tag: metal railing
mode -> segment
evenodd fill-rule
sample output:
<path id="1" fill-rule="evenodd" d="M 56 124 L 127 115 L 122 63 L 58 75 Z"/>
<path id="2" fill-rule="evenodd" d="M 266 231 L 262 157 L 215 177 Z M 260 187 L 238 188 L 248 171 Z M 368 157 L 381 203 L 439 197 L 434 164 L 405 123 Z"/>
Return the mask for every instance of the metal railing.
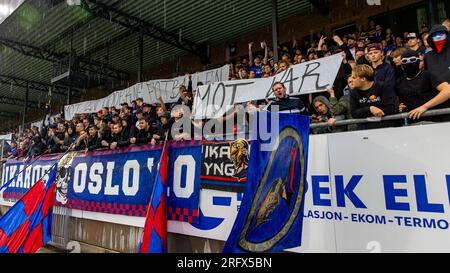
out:
<path id="1" fill-rule="evenodd" d="M 373 117 L 361 119 L 351 119 L 339 121 L 335 122 L 333 127 L 351 125 L 359 124 L 374 123 L 379 123 L 385 121 L 399 120 L 403 120 L 408 119 L 405 125 L 409 125 L 408 113 L 403 113 L 382 117 Z M 443 109 L 430 110 L 421 115 L 421 119 L 428 117 L 440 116 L 450 114 L 450 108 Z M 319 128 L 330 127 L 326 121 L 322 123 L 317 123 L 311 124 L 310 128 L 313 129 Z"/>

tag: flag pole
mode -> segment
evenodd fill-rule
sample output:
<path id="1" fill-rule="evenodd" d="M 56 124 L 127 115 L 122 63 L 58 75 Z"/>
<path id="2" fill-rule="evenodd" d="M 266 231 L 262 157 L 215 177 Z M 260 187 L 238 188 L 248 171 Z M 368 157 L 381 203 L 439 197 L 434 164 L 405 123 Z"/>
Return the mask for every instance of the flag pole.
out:
<path id="1" fill-rule="evenodd" d="M 47 175 L 52 170 L 54 166 L 58 164 L 61 159 L 66 155 L 73 150 L 75 146 L 72 144 L 66 152 L 52 165 L 50 169 L 46 171 L 42 177 L 35 182 L 37 182 L 38 181 Z M 27 163 L 21 172 L 18 173 L 0 188 L 0 193 L 6 188 L 14 181 L 16 177 L 23 173 L 27 168 Z M 36 162 L 42 157 L 48 154 L 42 154 L 34 159 L 31 163 L 28 163 L 28 167 L 29 166 Z"/>
<path id="2" fill-rule="evenodd" d="M 167 131 L 163 146 L 162 153 L 158 164 L 157 173 L 160 171 L 161 163 L 164 154 L 165 148 L 166 144 L 167 146 L 168 141 L 168 137 L 169 135 Z M 153 186 L 151 195 L 145 219 L 147 219 L 150 211 L 151 205 L 152 202 L 154 198 L 155 188 L 156 188 L 154 184 Z M 144 229 L 141 235 L 140 244 L 138 248 L 138 253 L 140 253 L 142 244 L 142 241 L 144 236 L 145 226 L 145 221 L 144 223 Z M 162 193 L 165 195 L 168 193 L 164 192 Z"/>

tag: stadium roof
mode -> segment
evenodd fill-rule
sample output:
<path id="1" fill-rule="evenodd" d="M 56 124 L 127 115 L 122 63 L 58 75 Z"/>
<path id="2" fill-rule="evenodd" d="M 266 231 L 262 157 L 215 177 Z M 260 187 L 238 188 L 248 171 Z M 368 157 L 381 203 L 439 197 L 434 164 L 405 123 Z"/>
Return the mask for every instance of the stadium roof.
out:
<path id="1" fill-rule="evenodd" d="M 99 76 L 112 82 L 124 84 L 131 75 L 136 75 L 138 70 L 139 32 L 144 32 L 144 69 L 154 67 L 183 54 L 192 53 L 202 57 L 206 45 L 213 45 L 271 24 L 271 1 L 242 0 L 188 0 L 184 1 L 162 0 L 25 0 L 0 26 L 0 116 L 10 117 L 9 113 L 21 113 L 26 91 L 28 85 L 30 107 L 36 107 L 38 103 L 47 101 L 47 91 L 54 76 L 54 64 L 64 66 L 72 55 L 71 61 L 76 59 L 78 67 L 90 75 L 92 79 L 100 81 Z M 282 20 L 296 14 L 312 9 L 312 3 L 318 7 L 316 1 L 298 0 L 278 0 L 279 19 Z M 52 99 L 65 101 L 67 88 L 52 88 Z M 74 89 L 74 95 L 79 94 L 80 89 Z"/>

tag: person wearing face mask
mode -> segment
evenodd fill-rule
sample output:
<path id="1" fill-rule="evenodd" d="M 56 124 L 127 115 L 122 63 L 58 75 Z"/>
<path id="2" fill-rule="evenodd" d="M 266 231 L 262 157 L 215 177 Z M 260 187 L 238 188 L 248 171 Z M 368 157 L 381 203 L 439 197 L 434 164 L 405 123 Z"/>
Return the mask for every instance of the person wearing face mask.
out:
<path id="1" fill-rule="evenodd" d="M 432 84 L 439 92 L 435 97 L 419 107 L 409 112 L 409 117 L 414 120 L 419 119 L 423 113 L 434 107 L 439 106 L 445 108 L 445 104 L 450 98 L 450 35 L 448 29 L 442 25 L 435 25 L 431 30 L 428 39 L 428 43 L 433 50 L 427 53 L 425 57 L 425 68 L 430 72 Z M 443 117 L 441 121 L 450 121 L 449 117 Z"/>
<path id="2" fill-rule="evenodd" d="M 435 97 L 439 93 L 432 84 L 431 75 L 429 71 L 422 71 L 420 68 L 420 54 L 418 51 L 410 50 L 406 50 L 401 56 L 401 67 L 405 74 L 396 82 L 395 90 L 400 102 L 399 108 L 399 112 L 402 113 L 411 111 L 421 106 Z M 430 121 L 433 119 L 425 119 Z"/>

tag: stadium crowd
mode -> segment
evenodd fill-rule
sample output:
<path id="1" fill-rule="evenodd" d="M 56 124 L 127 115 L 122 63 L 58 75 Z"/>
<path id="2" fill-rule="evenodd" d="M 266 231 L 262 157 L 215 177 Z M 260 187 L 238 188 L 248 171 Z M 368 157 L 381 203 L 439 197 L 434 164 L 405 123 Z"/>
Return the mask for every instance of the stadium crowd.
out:
<path id="1" fill-rule="evenodd" d="M 449 121 L 449 116 L 426 118 L 420 116 L 429 109 L 450 107 L 450 69 L 450 19 L 441 24 L 430 29 L 424 25 L 420 33 L 406 32 L 399 34 L 393 33 L 390 28 L 385 29 L 371 21 L 365 31 L 342 36 L 334 35 L 330 36 L 322 35 L 318 42 L 299 42 L 294 37 L 291 45 L 278 47 L 280 60 L 277 64 L 274 60 L 274 52 L 265 41 L 261 43 L 262 52 L 254 52 L 255 43 L 250 43 L 248 57 L 237 58 L 231 67 L 230 80 L 236 80 L 271 77 L 288 69 L 294 65 L 339 53 L 342 53 L 343 61 L 334 85 L 327 88 L 326 92 L 295 97 L 288 97 L 284 83 L 277 82 L 273 86 L 275 100 L 250 101 L 244 105 L 255 110 L 264 109 L 272 111 L 276 105 L 279 111 L 310 115 L 312 124 L 326 122 L 327 126 L 312 130 L 313 134 L 327 133 L 361 129 L 369 129 L 404 125 L 404 121 L 400 122 L 394 121 L 345 126 L 334 126 L 336 121 L 355 118 L 381 117 L 398 113 L 409 113 L 409 123 Z M 194 133 L 180 133 L 172 134 L 170 129 L 186 114 L 181 105 L 192 109 L 195 92 L 191 83 L 187 86 L 179 86 L 180 97 L 179 102 L 172 104 L 165 103 L 160 97 L 158 104 L 147 104 L 141 99 L 134 100 L 131 105 L 124 103 L 120 109 L 113 107 L 105 107 L 97 113 L 78 115 L 71 120 L 64 120 L 60 117 L 56 117 L 51 124 L 40 129 L 35 126 L 21 133 L 17 131 L 13 132 L 13 140 L 8 148 L 4 150 L 3 158 L 33 157 L 48 153 L 62 153 L 72 149 L 79 151 L 92 151 L 98 149 L 115 149 L 132 145 L 155 144 L 166 139 L 179 141 L 194 138 Z M 204 121 L 192 121 L 192 128 L 201 128 Z M 231 112 L 224 116 L 221 121 L 234 117 L 235 113 Z"/>

